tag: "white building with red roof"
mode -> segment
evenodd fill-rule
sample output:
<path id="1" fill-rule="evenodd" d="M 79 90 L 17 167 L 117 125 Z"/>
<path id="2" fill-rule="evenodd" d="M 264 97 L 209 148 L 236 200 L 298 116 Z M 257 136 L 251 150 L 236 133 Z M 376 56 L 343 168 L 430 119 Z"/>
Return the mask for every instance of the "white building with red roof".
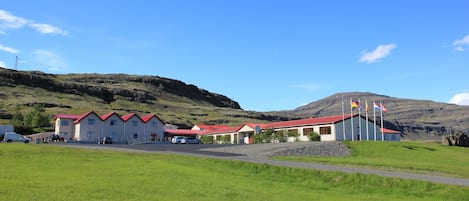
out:
<path id="1" fill-rule="evenodd" d="M 59 135 L 67 140 L 73 140 L 85 142 L 96 142 L 104 137 L 110 137 L 114 143 L 133 143 L 153 141 L 159 141 L 163 140 L 164 134 L 164 122 L 155 115 L 151 114 L 141 117 L 136 114 L 129 114 L 121 116 L 114 112 L 113 112 L 100 116 L 93 111 L 80 115 L 59 114 L 55 116 L 55 134 Z"/>
<path id="2" fill-rule="evenodd" d="M 364 117 L 357 115 L 341 115 L 337 116 L 331 116 L 285 121 L 259 124 L 253 123 L 246 123 L 238 127 L 234 127 L 215 125 L 195 125 L 191 130 L 202 130 L 199 136 L 204 135 L 210 136 L 215 143 L 220 143 L 220 139 L 227 139 L 223 136 L 229 136 L 231 144 L 251 144 L 255 135 L 270 129 L 277 132 L 282 132 L 286 135 L 291 134 L 293 135 L 287 139 L 290 141 L 310 141 L 309 134 L 313 132 L 319 134 L 321 141 L 340 141 L 347 140 L 389 141 L 400 141 L 400 132 L 388 129 L 381 129 L 379 124 L 375 126 L 373 121 L 369 120 L 368 123 Z"/>

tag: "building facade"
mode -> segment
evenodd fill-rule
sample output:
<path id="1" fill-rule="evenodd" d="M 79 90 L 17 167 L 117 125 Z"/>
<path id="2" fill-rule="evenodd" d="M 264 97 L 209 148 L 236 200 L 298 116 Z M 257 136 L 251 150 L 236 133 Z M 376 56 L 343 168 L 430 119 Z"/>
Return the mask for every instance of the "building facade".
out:
<path id="1" fill-rule="evenodd" d="M 96 142 L 104 137 L 110 137 L 115 143 L 135 143 L 155 141 L 159 141 L 163 140 L 164 132 L 164 122 L 155 115 L 151 114 L 141 117 L 136 114 L 131 114 L 120 116 L 117 113 L 113 112 L 100 116 L 92 111 L 81 115 L 59 114 L 55 116 L 55 133 L 67 140 L 72 140 L 84 142 Z"/>
<path id="2" fill-rule="evenodd" d="M 228 141 L 232 144 L 251 144 L 255 135 L 270 129 L 276 132 L 282 132 L 287 137 L 287 141 L 310 141 L 310 133 L 318 133 L 321 141 L 342 141 L 346 140 L 355 141 L 400 141 L 400 132 L 380 127 L 370 120 L 367 121 L 364 117 L 357 115 L 352 116 L 348 115 L 343 116 L 341 115 L 296 120 L 277 122 L 262 124 L 250 123 L 246 123 L 238 127 L 219 126 L 207 125 L 195 125 L 191 130 L 202 130 L 199 136 L 206 135 L 211 137 L 214 143 L 222 143 Z"/>

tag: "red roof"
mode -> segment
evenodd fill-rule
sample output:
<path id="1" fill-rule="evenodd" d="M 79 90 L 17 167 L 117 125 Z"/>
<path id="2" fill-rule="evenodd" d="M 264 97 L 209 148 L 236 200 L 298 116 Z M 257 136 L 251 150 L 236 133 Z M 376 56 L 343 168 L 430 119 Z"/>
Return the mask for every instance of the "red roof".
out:
<path id="1" fill-rule="evenodd" d="M 101 118 L 103 121 L 106 120 L 113 115 L 114 115 L 114 114 L 118 116 L 117 113 L 113 112 L 106 114 L 101 116 Z"/>
<path id="2" fill-rule="evenodd" d="M 233 133 L 238 131 L 241 127 L 234 127 L 226 126 L 224 127 L 219 129 L 213 130 L 211 130 L 205 131 L 205 129 L 203 133 L 200 134 L 210 134 L 227 133 Z"/>
<path id="3" fill-rule="evenodd" d="M 230 128 L 230 126 L 222 125 L 210 125 L 200 124 L 195 125 L 198 127 L 202 130 L 210 131 L 215 130 Z"/>
<path id="4" fill-rule="evenodd" d="M 74 121 L 75 125 L 77 123 L 89 115 L 92 114 L 96 115 L 99 119 L 100 117 L 93 111 L 89 111 L 91 112 L 88 112 L 82 115 Z"/>
<path id="5" fill-rule="evenodd" d="M 277 128 L 290 127 L 294 127 L 310 125 L 314 125 L 327 124 L 339 122 L 345 119 L 343 118 L 348 119 L 352 116 L 348 115 L 343 116 L 341 115 L 336 115 L 338 116 L 333 116 L 321 117 L 305 119 L 286 121 L 268 123 L 260 127 L 263 128 Z"/>
<path id="6" fill-rule="evenodd" d="M 205 131 L 197 130 L 181 129 L 167 129 L 169 130 L 165 130 L 165 132 L 173 135 L 195 135 L 203 133 Z"/>
<path id="7" fill-rule="evenodd" d="M 125 122 L 132 118 L 133 116 L 137 116 L 137 118 L 138 118 L 142 121 L 143 121 L 137 114 L 133 113 L 129 114 L 121 116 L 122 120 Z"/>
<path id="8" fill-rule="evenodd" d="M 57 114 L 56 116 L 55 114 L 55 119 L 59 118 L 64 119 L 70 119 L 74 120 L 78 119 L 81 115 L 77 115 L 65 114 Z"/>
<path id="9" fill-rule="evenodd" d="M 380 131 L 381 132 L 385 131 L 384 132 L 384 133 L 391 134 L 400 134 L 400 132 L 398 131 L 393 130 L 384 128 L 381 128 Z"/>
<path id="10" fill-rule="evenodd" d="M 141 116 L 142 121 L 146 123 L 150 121 L 153 117 L 157 118 L 160 122 L 164 124 L 164 123 L 157 115 L 153 114 L 150 114 L 146 115 L 142 117 Z"/>

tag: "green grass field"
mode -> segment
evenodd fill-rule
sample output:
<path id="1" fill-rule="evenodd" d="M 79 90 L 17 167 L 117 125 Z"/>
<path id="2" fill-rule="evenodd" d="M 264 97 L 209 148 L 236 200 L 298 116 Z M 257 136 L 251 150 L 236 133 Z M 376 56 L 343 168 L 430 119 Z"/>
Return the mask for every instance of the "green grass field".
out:
<path id="1" fill-rule="evenodd" d="M 345 157 L 278 157 L 275 159 L 308 162 L 317 162 L 331 164 L 336 164 L 354 166 L 364 166 L 382 169 L 392 169 L 402 171 L 407 171 L 431 174 L 440 174 L 458 177 L 469 178 L 469 148 L 444 146 L 436 143 L 424 142 L 387 142 L 345 141 L 346 145 L 352 150 L 351 156 Z"/>
<path id="2" fill-rule="evenodd" d="M 435 184 L 424 182 L 380 177 L 368 175 L 327 172 L 281 167 L 250 163 L 171 155 L 120 152 L 96 150 L 87 150 L 49 145 L 17 144 L 9 144 L 1 143 L 0 148 L 0 165 L 2 169 L 0 176 L 0 200 L 16 201 L 20 200 L 154 200 L 301 200 L 468 200 L 469 188 Z"/>

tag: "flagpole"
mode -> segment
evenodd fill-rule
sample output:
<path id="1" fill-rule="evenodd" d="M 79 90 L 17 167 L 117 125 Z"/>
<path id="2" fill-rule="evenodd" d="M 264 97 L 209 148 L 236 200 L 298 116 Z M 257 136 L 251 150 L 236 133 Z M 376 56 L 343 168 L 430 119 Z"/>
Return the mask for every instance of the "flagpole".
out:
<path id="1" fill-rule="evenodd" d="M 369 141 L 369 131 L 368 116 L 368 111 L 369 107 L 368 109 L 368 103 L 366 99 L 366 106 L 365 104 L 366 108 L 365 107 L 366 115 L 366 140 Z"/>
<path id="2" fill-rule="evenodd" d="M 353 111 L 352 102 L 352 98 L 350 98 L 351 117 L 351 140 L 354 141 L 354 130 L 353 126 L 354 128 L 353 123 Z"/>
<path id="3" fill-rule="evenodd" d="M 384 108 L 383 107 L 381 102 L 380 103 L 381 110 L 380 111 L 381 115 L 380 113 L 381 117 L 381 133 L 382 141 L 384 141 L 384 127 L 383 112 Z"/>
<path id="4" fill-rule="evenodd" d="M 373 103 L 373 107 L 374 121 L 374 128 L 373 126 L 374 130 L 374 141 L 376 141 L 376 136 L 377 138 L 376 131 L 376 108 L 375 107 L 376 103 L 374 101 Z"/>
<path id="5" fill-rule="evenodd" d="M 358 102 L 358 111 L 359 117 L 358 121 L 359 119 L 358 132 L 358 139 L 360 142 L 362 137 L 361 134 L 361 130 L 362 132 L 361 127 L 361 102 L 359 97 Z"/>
<path id="6" fill-rule="evenodd" d="M 343 124 L 342 122 L 343 126 L 342 124 L 343 132 L 343 141 L 347 140 L 346 139 L 345 128 L 345 110 L 343 96 L 342 97 L 342 120 Z"/>

